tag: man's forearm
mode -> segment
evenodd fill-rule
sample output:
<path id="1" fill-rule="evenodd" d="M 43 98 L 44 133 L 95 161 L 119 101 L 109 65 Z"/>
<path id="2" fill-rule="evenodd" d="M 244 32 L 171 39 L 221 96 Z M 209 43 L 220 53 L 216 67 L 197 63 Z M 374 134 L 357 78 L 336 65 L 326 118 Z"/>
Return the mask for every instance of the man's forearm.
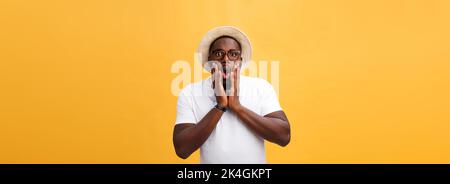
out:
<path id="1" fill-rule="evenodd" d="M 267 117 L 261 116 L 241 105 L 239 106 L 233 109 L 233 110 L 238 117 L 240 119 L 251 129 L 260 136 L 265 139 L 269 141 L 277 144 L 282 146 L 286 146 L 290 140 L 290 128 L 287 119 L 279 117 Z M 276 113 L 281 113 L 285 118 L 284 113 L 280 112 Z"/>
<path id="2" fill-rule="evenodd" d="M 222 111 L 216 108 L 212 108 L 197 124 L 193 125 L 188 125 L 189 127 L 184 128 L 175 133 L 174 142 L 176 151 L 179 156 L 183 158 L 187 158 L 200 147 L 207 139 L 215 128 L 223 113 Z"/>

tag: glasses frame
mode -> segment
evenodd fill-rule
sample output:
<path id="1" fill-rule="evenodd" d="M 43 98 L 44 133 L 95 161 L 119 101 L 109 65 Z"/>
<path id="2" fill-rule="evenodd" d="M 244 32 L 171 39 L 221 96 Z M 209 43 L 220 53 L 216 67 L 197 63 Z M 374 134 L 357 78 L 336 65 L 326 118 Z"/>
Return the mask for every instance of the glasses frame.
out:
<path id="1" fill-rule="evenodd" d="M 209 57 L 215 60 L 220 60 L 224 59 L 225 55 L 227 55 L 228 59 L 233 61 L 237 61 L 237 60 L 241 59 L 242 55 L 241 51 L 233 49 L 226 51 L 222 49 L 218 49 L 211 51 Z M 217 57 L 213 55 L 216 53 L 218 52 L 222 52 L 224 53 L 221 57 Z M 233 52 L 237 52 L 239 53 L 237 57 L 231 56 L 232 51 Z"/>

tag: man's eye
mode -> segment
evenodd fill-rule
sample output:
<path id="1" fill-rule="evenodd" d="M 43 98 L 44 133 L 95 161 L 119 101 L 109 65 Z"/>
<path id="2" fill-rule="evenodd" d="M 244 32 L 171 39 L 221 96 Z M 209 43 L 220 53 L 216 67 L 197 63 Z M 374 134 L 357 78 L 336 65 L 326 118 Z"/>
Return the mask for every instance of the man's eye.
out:
<path id="1" fill-rule="evenodd" d="M 233 52 L 232 51 L 231 56 L 237 58 L 235 57 L 239 57 L 240 53 L 238 52 Z"/>
<path id="2" fill-rule="evenodd" d="M 215 56 L 219 57 L 223 55 L 223 53 L 221 52 L 217 52 L 216 51 Z"/>

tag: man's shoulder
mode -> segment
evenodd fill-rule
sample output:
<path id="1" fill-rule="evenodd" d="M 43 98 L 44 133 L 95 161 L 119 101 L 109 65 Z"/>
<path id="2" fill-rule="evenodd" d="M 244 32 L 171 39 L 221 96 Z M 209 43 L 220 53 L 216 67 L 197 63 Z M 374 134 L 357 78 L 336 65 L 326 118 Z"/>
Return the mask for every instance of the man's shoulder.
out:
<path id="1" fill-rule="evenodd" d="M 194 94 L 198 94 L 201 93 L 206 82 L 207 84 L 210 79 L 208 77 L 207 79 L 201 80 L 197 82 L 191 83 L 185 86 L 181 91 L 179 95 L 188 96 L 194 96 Z"/>

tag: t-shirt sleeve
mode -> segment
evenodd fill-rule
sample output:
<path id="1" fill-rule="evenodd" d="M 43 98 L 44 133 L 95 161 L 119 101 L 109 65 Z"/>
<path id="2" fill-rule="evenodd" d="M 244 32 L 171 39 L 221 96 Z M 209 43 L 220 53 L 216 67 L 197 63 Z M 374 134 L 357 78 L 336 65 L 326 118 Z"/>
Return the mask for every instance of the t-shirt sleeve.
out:
<path id="1" fill-rule="evenodd" d="M 268 82 L 264 80 L 263 81 L 263 87 L 261 99 L 261 115 L 264 116 L 273 112 L 282 110 L 282 109 L 279 103 L 277 95 L 272 85 Z"/>
<path id="2" fill-rule="evenodd" d="M 190 123 L 196 123 L 196 121 L 193 109 L 192 95 L 190 95 L 189 91 L 189 87 L 187 87 L 181 91 L 178 97 L 177 105 L 177 109 L 176 118 L 175 124 Z"/>

